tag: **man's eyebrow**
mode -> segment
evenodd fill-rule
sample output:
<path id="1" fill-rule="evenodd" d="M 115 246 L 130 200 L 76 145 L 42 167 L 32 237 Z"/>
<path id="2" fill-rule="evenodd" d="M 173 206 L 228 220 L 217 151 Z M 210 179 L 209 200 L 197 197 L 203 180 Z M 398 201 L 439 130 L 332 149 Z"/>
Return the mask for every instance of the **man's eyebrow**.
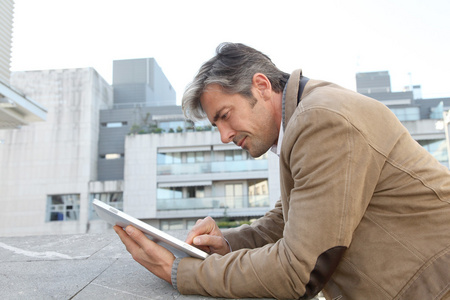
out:
<path id="1" fill-rule="evenodd" d="M 213 122 L 210 124 L 215 127 L 216 127 L 216 124 L 215 124 L 220 117 L 221 113 L 225 108 L 224 106 L 223 108 L 222 108 L 216 112 L 216 113 L 213 118 Z"/>

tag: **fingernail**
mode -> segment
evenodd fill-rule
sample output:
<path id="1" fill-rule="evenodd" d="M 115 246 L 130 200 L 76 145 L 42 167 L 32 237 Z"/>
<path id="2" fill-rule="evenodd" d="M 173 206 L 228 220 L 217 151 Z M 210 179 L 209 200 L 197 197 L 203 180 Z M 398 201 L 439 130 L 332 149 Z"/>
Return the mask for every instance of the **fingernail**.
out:
<path id="1" fill-rule="evenodd" d="M 134 232 L 134 228 L 131 226 L 127 226 L 126 229 L 127 234 L 130 235 Z"/>
<path id="2" fill-rule="evenodd" d="M 194 238 L 193 242 L 195 245 L 199 245 L 201 243 L 201 239 L 199 237 L 195 237 L 197 238 Z"/>

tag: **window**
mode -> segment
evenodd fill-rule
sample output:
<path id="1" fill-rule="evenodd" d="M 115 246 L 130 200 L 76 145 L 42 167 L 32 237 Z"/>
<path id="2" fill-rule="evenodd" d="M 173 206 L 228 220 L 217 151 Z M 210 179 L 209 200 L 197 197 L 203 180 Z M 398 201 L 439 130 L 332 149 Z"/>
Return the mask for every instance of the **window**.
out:
<path id="1" fill-rule="evenodd" d="M 161 223 L 161 230 L 165 231 L 170 230 L 179 230 L 184 229 L 183 221 L 181 220 L 162 220 Z"/>
<path id="2" fill-rule="evenodd" d="M 431 108 L 430 119 L 443 119 L 443 115 L 444 111 L 443 101 L 442 101 L 435 107 Z"/>
<path id="3" fill-rule="evenodd" d="M 189 163 L 204 162 L 204 152 L 187 152 L 186 162 Z"/>
<path id="4" fill-rule="evenodd" d="M 243 156 L 243 151 L 245 150 L 226 150 L 225 153 L 225 161 L 238 161 L 243 160 L 244 154 Z"/>
<path id="5" fill-rule="evenodd" d="M 92 198 L 92 199 L 96 199 L 101 201 L 120 210 L 123 210 L 123 192 L 112 192 L 108 193 L 95 193 L 91 194 Z"/>
<path id="6" fill-rule="evenodd" d="M 269 206 L 268 179 L 265 179 L 261 180 L 252 180 L 248 181 L 248 192 L 249 206 L 252 207 L 260 207 Z"/>
<path id="7" fill-rule="evenodd" d="M 400 121 L 411 121 L 420 120 L 420 112 L 418 107 L 408 107 L 406 108 L 391 108 L 391 110 L 397 117 Z"/>
<path id="8" fill-rule="evenodd" d="M 187 187 L 187 198 L 203 198 L 205 197 L 204 186 L 190 186 L 192 187 Z"/>
<path id="9" fill-rule="evenodd" d="M 240 184 L 226 184 L 225 187 L 225 197 L 226 207 L 231 208 L 240 208 L 244 207 L 243 190 L 243 184 L 239 183 Z"/>
<path id="10" fill-rule="evenodd" d="M 66 194 L 64 195 L 51 195 L 47 197 L 47 209 L 46 220 L 47 222 L 60 221 L 74 221 L 79 219 L 80 205 L 80 194 Z"/>
<path id="11" fill-rule="evenodd" d="M 116 128 L 124 126 L 128 125 L 127 124 L 126 120 L 125 122 L 105 122 L 100 124 L 104 127 L 111 128 Z"/>
<path id="12" fill-rule="evenodd" d="M 91 194 L 91 200 L 96 199 L 101 201 L 121 211 L 123 211 L 123 192 L 110 192 L 108 193 L 95 193 Z M 90 219 L 97 219 L 99 218 L 95 212 L 91 201 L 91 206 Z"/>
<path id="13" fill-rule="evenodd" d="M 107 153 L 109 154 L 100 155 L 100 158 L 104 159 L 109 160 L 119 159 L 124 157 L 124 154 L 120 153 Z"/>
<path id="14" fill-rule="evenodd" d="M 182 191 L 182 187 L 169 187 L 165 188 L 158 188 L 157 191 L 157 199 L 181 199 L 183 194 Z"/>
<path id="15" fill-rule="evenodd" d="M 158 153 L 157 157 L 157 161 L 158 165 L 177 164 L 181 163 L 181 153 L 179 152 L 174 152 L 172 153 Z"/>

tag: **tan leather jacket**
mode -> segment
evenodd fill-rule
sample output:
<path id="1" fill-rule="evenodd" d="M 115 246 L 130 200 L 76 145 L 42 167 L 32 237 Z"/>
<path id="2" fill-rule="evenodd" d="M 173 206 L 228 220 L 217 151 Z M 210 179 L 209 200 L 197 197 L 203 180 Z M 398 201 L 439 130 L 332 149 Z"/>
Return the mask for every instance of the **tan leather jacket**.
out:
<path id="1" fill-rule="evenodd" d="M 416 142 L 389 109 L 377 101 L 327 82 L 310 80 L 306 86 L 299 105 L 297 105 L 298 70 L 291 76 L 287 87 L 285 105 L 285 130 L 280 157 L 281 187 L 281 198 L 276 207 L 250 226 L 242 226 L 224 233 L 234 251 L 226 256 L 213 255 L 204 261 L 191 258 L 181 259 L 177 277 L 179 291 L 184 294 L 200 294 L 218 297 L 272 297 L 280 299 L 311 298 L 322 289 L 327 299 L 442 299 L 450 296 L 450 172 Z"/>

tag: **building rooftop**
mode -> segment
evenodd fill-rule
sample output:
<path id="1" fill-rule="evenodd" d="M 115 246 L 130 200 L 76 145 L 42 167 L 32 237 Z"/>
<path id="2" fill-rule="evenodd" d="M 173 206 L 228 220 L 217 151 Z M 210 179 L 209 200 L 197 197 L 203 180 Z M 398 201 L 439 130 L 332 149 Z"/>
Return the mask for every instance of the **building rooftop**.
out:
<path id="1" fill-rule="evenodd" d="M 179 294 L 171 285 L 155 276 L 133 260 L 116 234 L 112 229 L 103 234 L 58 235 L 46 236 L 14 237 L 0 237 L 0 294 L 2 299 L 178 299 L 204 300 L 213 298 L 192 295 L 188 296 Z M 186 235 L 187 231 L 171 231 L 170 233 L 183 240 Z"/>

